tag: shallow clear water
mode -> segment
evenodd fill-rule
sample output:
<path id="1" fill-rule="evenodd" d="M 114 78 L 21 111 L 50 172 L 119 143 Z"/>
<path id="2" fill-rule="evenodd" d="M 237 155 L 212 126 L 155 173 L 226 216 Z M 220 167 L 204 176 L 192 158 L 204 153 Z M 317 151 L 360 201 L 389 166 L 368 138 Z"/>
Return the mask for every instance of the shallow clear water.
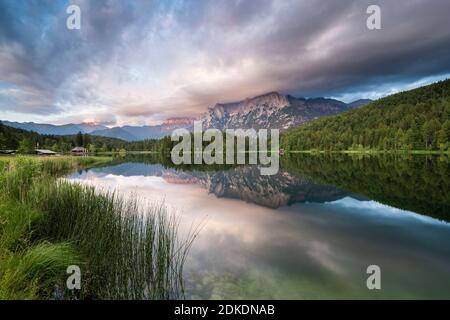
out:
<path id="1" fill-rule="evenodd" d="M 448 175 L 449 171 L 448 159 L 429 158 L 375 159 L 342 157 L 338 159 L 324 157 L 298 156 L 283 160 L 281 171 L 276 176 L 260 176 L 257 167 L 211 168 L 177 168 L 154 160 L 137 157 L 118 159 L 108 166 L 77 172 L 69 176 L 71 180 L 90 184 L 102 189 L 115 189 L 124 194 L 137 196 L 144 201 L 162 201 L 179 216 L 182 231 L 187 232 L 194 226 L 201 224 L 201 229 L 190 252 L 185 268 L 186 299 L 244 299 L 389 298 L 450 298 L 450 227 Z M 366 284 L 368 265 L 378 265 L 381 269 L 381 290 L 368 290 Z"/>

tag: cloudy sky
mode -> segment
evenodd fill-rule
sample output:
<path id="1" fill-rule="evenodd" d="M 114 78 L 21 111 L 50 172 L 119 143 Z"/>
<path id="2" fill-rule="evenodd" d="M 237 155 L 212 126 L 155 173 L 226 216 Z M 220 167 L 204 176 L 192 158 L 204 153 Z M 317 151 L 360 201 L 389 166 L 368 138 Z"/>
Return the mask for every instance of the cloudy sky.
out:
<path id="1" fill-rule="evenodd" d="M 374 98 L 450 77 L 450 1 L 446 0 L 339 0 L 264 0 L 120 1 L 85 0 L 73 1 L 43 0 L 0 0 L 0 119 L 52 123 L 95 121 L 111 125 L 134 124 L 154 124 L 171 116 L 197 116 L 217 102 L 228 102 L 272 91 L 308 97 L 322 96 L 338 98 L 347 102 L 360 98 Z M 371 3 L 381 6 L 382 30 L 368 30 L 366 26 L 367 8 Z M 81 10 L 81 30 L 70 30 L 66 28 L 67 6 L 77 4 Z"/>

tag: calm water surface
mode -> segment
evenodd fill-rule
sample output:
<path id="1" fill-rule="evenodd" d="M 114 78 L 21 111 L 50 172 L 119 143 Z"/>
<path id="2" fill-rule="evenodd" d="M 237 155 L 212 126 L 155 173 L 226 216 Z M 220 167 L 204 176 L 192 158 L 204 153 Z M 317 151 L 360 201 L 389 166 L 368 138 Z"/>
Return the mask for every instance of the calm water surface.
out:
<path id="1" fill-rule="evenodd" d="M 70 175 L 71 180 L 94 185 L 101 190 L 114 189 L 126 195 L 136 196 L 145 201 L 163 201 L 179 218 L 182 232 L 186 232 L 196 225 L 203 225 L 190 252 L 185 268 L 186 299 L 273 299 L 360 298 L 450 298 L 450 227 L 449 162 L 447 158 L 413 157 L 336 157 L 299 155 L 283 158 L 281 171 L 275 176 L 260 176 L 258 168 L 250 166 L 227 168 L 202 167 L 178 168 L 163 160 L 137 156 L 117 159 L 108 166 L 81 171 Z M 366 268 L 370 265 L 380 265 L 382 290 L 369 291 L 366 286 Z"/>

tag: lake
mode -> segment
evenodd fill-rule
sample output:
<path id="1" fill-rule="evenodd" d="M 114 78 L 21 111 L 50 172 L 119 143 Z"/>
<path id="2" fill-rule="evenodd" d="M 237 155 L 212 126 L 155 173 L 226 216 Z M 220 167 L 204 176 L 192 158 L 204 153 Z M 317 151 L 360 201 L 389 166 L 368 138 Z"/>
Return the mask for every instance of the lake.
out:
<path id="1" fill-rule="evenodd" d="M 186 299 L 263 299 L 434 298 L 450 298 L 450 163 L 448 157 L 424 156 L 399 156 L 303 155 L 283 156 L 279 173 L 272 176 L 261 176 L 257 166 L 201 166 L 177 167 L 161 156 L 141 155 L 118 157 L 109 165 L 76 172 L 68 176 L 70 180 L 92 185 L 101 190 L 116 190 L 121 194 L 138 198 L 143 203 L 163 203 L 178 217 L 182 236 L 200 226 L 197 236 L 189 253 L 184 270 Z M 369 290 L 366 285 L 367 269 L 371 265 L 378 265 L 381 271 L 381 290 Z"/>

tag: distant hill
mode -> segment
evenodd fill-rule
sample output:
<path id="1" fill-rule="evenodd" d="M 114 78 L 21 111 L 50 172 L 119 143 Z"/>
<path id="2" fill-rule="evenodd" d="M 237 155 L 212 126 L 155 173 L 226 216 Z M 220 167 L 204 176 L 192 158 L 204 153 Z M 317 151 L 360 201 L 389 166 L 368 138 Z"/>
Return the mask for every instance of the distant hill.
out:
<path id="1" fill-rule="evenodd" d="M 288 150 L 309 150 L 313 149 L 326 150 L 371 149 L 394 150 L 435 150 L 440 149 L 445 150 L 449 149 L 450 131 L 450 79 L 416 89 L 392 95 L 370 103 L 365 106 L 350 110 L 341 114 L 316 120 L 302 126 L 288 130 L 282 137 L 282 145 Z"/>
<path id="2" fill-rule="evenodd" d="M 160 125 L 146 126 L 126 126 L 109 128 L 102 130 L 98 130 L 91 133 L 100 136 L 112 137 L 122 139 L 128 141 L 139 141 L 151 139 L 158 139 L 162 138 L 171 134 L 172 130 L 180 128 L 190 128 L 193 124 L 194 118 L 186 117 L 178 117 L 174 118 L 170 118 L 165 121 Z"/>
<path id="3" fill-rule="evenodd" d="M 349 109 L 353 109 L 361 107 L 366 105 L 374 101 L 370 99 L 360 99 L 358 100 L 357 100 L 347 104 L 347 106 Z"/>
<path id="4" fill-rule="evenodd" d="M 32 131 L 40 134 L 55 135 L 66 135 L 77 134 L 78 132 L 87 133 L 92 133 L 93 131 L 106 129 L 107 127 L 100 125 L 92 124 L 88 123 L 74 124 L 56 125 L 48 124 L 41 124 L 32 122 L 20 123 L 18 122 L 2 121 L 3 124 L 12 127 L 28 131 Z"/>
<path id="5" fill-rule="evenodd" d="M 132 132 L 123 127 L 115 127 L 111 128 L 106 128 L 108 129 L 94 131 L 94 134 L 99 136 L 110 137 L 121 139 L 127 141 L 132 141 L 143 140 L 146 138 L 141 138 L 136 135 Z M 140 127 L 143 129 L 145 128 Z"/>

